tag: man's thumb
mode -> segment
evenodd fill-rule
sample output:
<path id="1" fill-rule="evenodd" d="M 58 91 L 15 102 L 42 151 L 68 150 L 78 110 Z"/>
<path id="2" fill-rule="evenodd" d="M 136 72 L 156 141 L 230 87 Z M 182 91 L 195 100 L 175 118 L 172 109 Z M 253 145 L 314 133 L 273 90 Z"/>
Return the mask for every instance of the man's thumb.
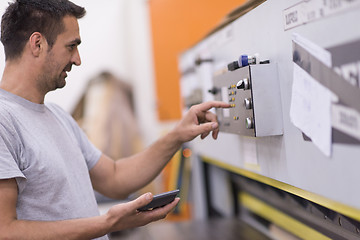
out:
<path id="1" fill-rule="evenodd" d="M 153 194 L 149 192 L 147 193 L 146 193 L 142 195 L 133 201 L 135 205 L 136 209 L 137 209 L 146 205 L 151 202 L 153 198 Z"/>

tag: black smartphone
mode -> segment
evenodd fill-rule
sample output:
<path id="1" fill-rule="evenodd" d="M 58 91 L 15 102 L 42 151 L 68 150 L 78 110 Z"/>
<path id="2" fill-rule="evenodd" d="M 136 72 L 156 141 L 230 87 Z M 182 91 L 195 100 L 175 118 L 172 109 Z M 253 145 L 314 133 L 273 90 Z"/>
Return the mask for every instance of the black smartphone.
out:
<path id="1" fill-rule="evenodd" d="M 154 196 L 152 201 L 148 204 L 145 206 L 138 209 L 136 210 L 141 211 L 146 211 L 161 207 L 162 207 L 172 202 L 180 191 L 179 189 L 171 191 L 162 193 Z"/>

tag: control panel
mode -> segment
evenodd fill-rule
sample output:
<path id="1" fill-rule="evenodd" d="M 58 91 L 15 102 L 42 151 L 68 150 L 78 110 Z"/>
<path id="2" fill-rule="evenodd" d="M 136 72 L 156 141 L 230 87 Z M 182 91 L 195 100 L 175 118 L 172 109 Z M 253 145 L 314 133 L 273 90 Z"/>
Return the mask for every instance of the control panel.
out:
<path id="1" fill-rule="evenodd" d="M 280 92 L 276 64 L 266 64 L 248 65 L 224 73 L 213 77 L 213 88 L 209 91 L 214 94 L 215 100 L 227 102 L 232 106 L 228 109 L 216 109 L 221 131 L 255 137 L 260 137 L 276 135 L 283 135 L 282 110 Z"/>

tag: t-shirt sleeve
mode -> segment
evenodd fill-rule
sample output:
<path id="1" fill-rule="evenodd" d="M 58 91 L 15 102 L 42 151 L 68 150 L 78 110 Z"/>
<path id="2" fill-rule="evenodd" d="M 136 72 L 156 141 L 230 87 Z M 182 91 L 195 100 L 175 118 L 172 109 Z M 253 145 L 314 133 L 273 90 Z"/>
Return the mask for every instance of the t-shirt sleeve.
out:
<path id="1" fill-rule="evenodd" d="M 9 127 L 5 127 L 1 122 L 0 124 L 0 179 L 8 179 L 15 178 L 17 182 L 20 192 L 23 189 L 26 178 L 20 169 L 21 162 L 19 154 L 20 154 L 20 143 L 16 140 L 16 136 L 15 132 L 11 131 Z"/>
<path id="2" fill-rule="evenodd" d="M 75 120 L 73 119 L 71 115 L 70 115 L 58 106 L 56 104 L 50 103 L 52 104 L 48 104 L 48 105 L 58 117 L 61 121 L 65 121 L 65 123 L 64 124 L 68 126 L 74 134 L 77 141 L 85 159 L 88 169 L 91 170 L 99 160 L 102 153 L 101 151 L 92 144 L 84 132 L 79 126 Z"/>

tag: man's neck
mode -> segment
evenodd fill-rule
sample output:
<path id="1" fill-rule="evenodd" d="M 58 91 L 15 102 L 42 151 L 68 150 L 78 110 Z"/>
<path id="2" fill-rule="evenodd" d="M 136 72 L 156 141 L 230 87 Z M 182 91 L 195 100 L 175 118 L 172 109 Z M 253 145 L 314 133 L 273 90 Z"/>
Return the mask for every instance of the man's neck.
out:
<path id="1" fill-rule="evenodd" d="M 45 95 L 40 93 L 39 92 L 36 87 L 36 83 L 35 76 L 34 72 L 26 66 L 17 65 L 16 63 L 9 63 L 7 62 L 4 70 L 2 78 L 0 84 L 0 88 L 1 88 L 11 93 L 21 97 L 29 101 L 40 104 L 44 103 L 44 99 Z"/>

